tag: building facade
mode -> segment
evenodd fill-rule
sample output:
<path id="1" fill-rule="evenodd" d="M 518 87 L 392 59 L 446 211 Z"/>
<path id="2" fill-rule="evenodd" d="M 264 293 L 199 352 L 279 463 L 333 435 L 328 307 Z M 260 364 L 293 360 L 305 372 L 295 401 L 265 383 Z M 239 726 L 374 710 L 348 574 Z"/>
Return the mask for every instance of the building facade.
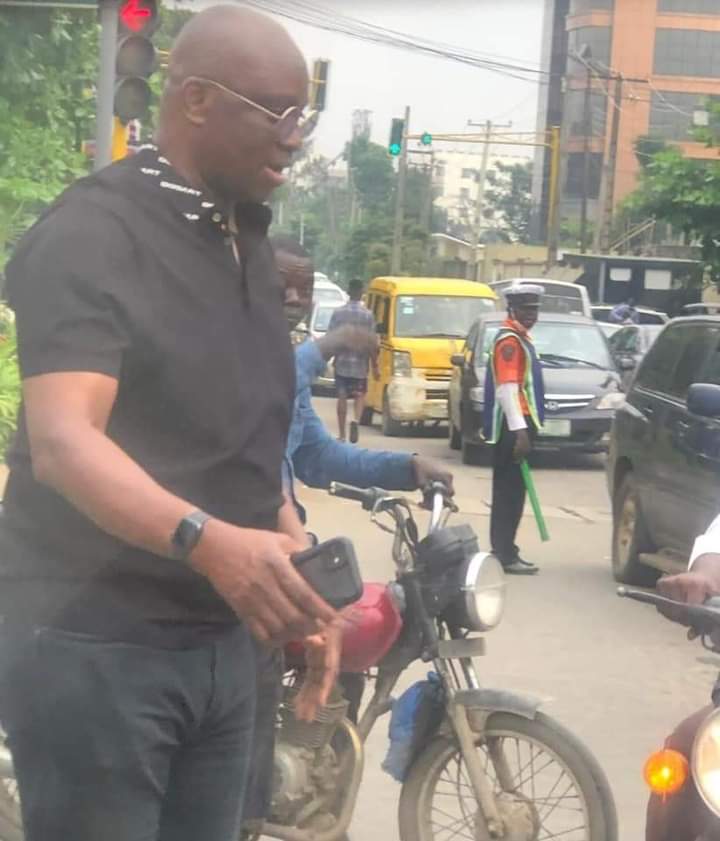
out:
<path id="1" fill-rule="evenodd" d="M 552 125 L 561 125 L 565 154 L 563 158 L 561 216 L 578 219 L 585 200 L 591 224 L 599 221 L 601 198 L 609 187 L 614 206 L 634 190 L 641 167 L 637 140 L 647 137 L 679 145 L 686 155 L 697 158 L 717 158 L 717 151 L 695 141 L 692 135 L 694 112 L 705 107 L 709 97 L 720 95 L 720 0 L 546 0 L 542 58 L 547 82 L 541 86 L 537 129 L 543 130 Z M 536 227 L 540 235 L 546 228 L 548 208 L 549 160 L 543 149 L 536 157 L 534 199 L 540 210 Z"/>

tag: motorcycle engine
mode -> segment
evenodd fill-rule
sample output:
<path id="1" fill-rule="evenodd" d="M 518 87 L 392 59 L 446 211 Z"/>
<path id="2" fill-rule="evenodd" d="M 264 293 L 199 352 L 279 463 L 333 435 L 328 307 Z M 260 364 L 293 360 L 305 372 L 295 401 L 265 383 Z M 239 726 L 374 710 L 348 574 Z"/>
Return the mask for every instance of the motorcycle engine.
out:
<path id="1" fill-rule="evenodd" d="M 286 688 L 280 710 L 274 759 L 271 821 L 282 824 L 294 825 L 298 814 L 320 797 L 336 790 L 338 767 L 337 754 L 330 743 L 339 725 L 346 715 L 348 704 L 338 689 L 335 689 L 328 704 L 319 711 L 313 723 L 300 721 L 294 716 L 294 700 L 297 690 L 291 686 Z"/>

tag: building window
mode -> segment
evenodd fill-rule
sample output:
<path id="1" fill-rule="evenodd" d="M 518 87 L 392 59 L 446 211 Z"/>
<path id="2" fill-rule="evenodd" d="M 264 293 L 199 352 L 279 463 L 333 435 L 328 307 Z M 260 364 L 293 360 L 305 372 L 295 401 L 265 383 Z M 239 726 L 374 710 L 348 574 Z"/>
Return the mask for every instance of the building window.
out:
<path id="1" fill-rule="evenodd" d="M 614 0 L 571 0 L 569 14 L 574 15 L 597 10 L 612 10 L 614 6 Z"/>
<path id="2" fill-rule="evenodd" d="M 464 187 L 460 189 L 460 195 L 461 199 L 469 199 L 470 197 L 470 192 L 469 188 L 465 187 Z"/>
<path id="3" fill-rule="evenodd" d="M 581 198 L 583 194 L 585 161 L 585 153 L 572 153 L 568 156 L 565 195 L 570 198 Z M 602 166 L 602 155 L 598 153 L 589 153 L 589 176 L 587 198 L 592 199 L 597 199 L 599 195 Z"/>
<path id="4" fill-rule="evenodd" d="M 692 140 L 693 118 L 693 111 L 699 108 L 704 108 L 708 98 L 707 94 L 663 91 L 652 91 L 649 132 L 651 136 L 671 141 L 687 141 Z"/>
<path id="5" fill-rule="evenodd" d="M 574 137 L 594 136 L 605 137 L 607 110 L 607 98 L 604 93 L 592 92 L 590 96 L 591 126 L 591 131 L 587 133 L 585 123 L 585 91 L 581 89 L 571 89 L 566 93 L 565 102 L 565 114 L 564 119 L 569 122 L 570 135 Z"/>
<path id="6" fill-rule="evenodd" d="M 463 168 L 462 170 L 461 177 L 464 179 L 475 179 L 477 175 L 477 170 L 470 168 Z"/>
<path id="7" fill-rule="evenodd" d="M 587 46 L 590 50 L 590 56 L 592 60 L 606 65 L 610 65 L 611 49 L 611 27 L 589 26 L 591 27 L 579 27 L 568 32 L 568 48 L 570 52 L 580 53 L 583 47 Z M 568 69 L 569 75 L 576 76 L 584 75 L 587 71 L 585 65 L 569 56 L 568 61 Z"/>
<path id="8" fill-rule="evenodd" d="M 720 14 L 720 9 L 717 0 L 658 0 L 658 12 L 674 12 L 692 14 L 692 13 L 703 14 L 712 14 L 716 15 Z"/>
<path id="9" fill-rule="evenodd" d="M 707 77 L 720 78 L 720 32 L 679 29 L 657 29 L 656 34 L 654 73 L 661 75 Z"/>

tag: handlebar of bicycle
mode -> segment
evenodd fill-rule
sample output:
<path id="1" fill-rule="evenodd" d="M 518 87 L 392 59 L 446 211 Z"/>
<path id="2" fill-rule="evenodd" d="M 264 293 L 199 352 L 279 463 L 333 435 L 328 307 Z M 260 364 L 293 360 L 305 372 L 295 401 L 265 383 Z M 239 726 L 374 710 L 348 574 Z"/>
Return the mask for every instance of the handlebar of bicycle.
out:
<path id="1" fill-rule="evenodd" d="M 682 621 L 700 632 L 708 632 L 720 628 L 720 598 L 716 597 L 711 598 L 701 605 L 694 605 L 681 602 L 653 593 L 620 586 L 617 590 L 617 595 L 622 598 L 626 598 L 660 607 L 671 608 L 677 615 L 682 617 Z"/>

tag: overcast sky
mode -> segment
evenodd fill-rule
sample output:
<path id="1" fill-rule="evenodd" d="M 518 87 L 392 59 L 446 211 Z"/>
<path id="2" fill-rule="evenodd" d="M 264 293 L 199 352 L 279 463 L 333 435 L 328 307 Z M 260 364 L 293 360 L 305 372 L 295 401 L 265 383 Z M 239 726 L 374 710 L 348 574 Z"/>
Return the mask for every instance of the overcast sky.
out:
<path id="1" fill-rule="evenodd" d="M 331 60 L 328 107 L 317 130 L 316 149 L 327 156 L 339 154 L 350 135 L 352 110 L 359 108 L 372 110 L 373 140 L 386 144 L 392 117 L 401 116 L 406 104 L 412 108 L 411 131 L 443 132 L 464 130 L 468 120 L 512 120 L 515 130 L 535 130 L 538 85 L 450 61 L 366 42 L 280 18 L 304 51 L 309 63 L 317 56 Z M 357 0 L 311 0 L 314 5 L 406 33 L 539 67 L 543 0 Z M 215 4 L 212 0 L 193 0 L 194 8 Z"/>

